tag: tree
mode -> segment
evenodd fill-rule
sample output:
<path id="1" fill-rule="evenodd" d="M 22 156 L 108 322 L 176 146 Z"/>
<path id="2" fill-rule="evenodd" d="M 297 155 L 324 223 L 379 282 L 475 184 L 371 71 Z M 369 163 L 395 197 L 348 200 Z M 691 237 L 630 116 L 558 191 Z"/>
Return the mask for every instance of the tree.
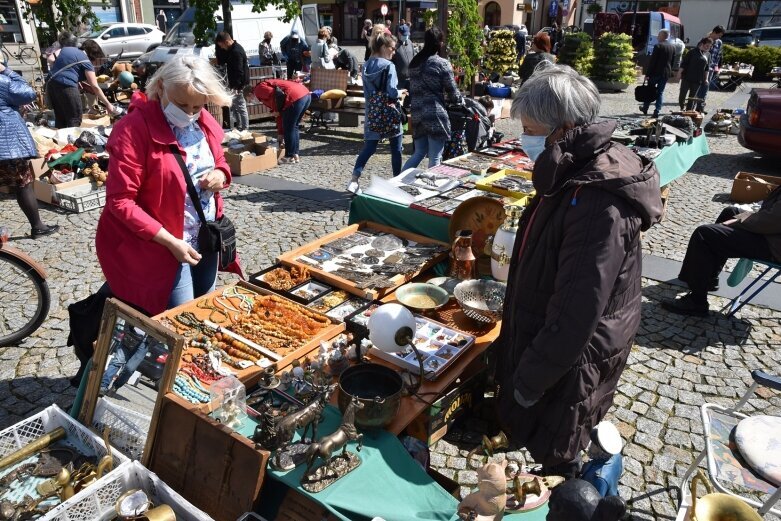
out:
<path id="1" fill-rule="evenodd" d="M 223 30 L 232 34 L 232 28 L 231 5 L 230 0 L 191 0 L 190 5 L 195 8 L 195 25 L 193 31 L 196 43 L 200 45 L 207 45 L 211 43 L 217 27 L 214 15 L 218 8 L 222 7 L 223 25 Z M 300 14 L 300 6 L 297 0 L 251 0 L 252 12 L 262 13 L 270 7 L 280 8 L 286 11 L 282 21 L 289 22 Z"/>
<path id="2" fill-rule="evenodd" d="M 591 3 L 586 9 L 587 13 L 590 15 L 594 16 L 599 13 L 602 12 L 602 8 L 601 4 L 597 3 Z"/>
<path id="3" fill-rule="evenodd" d="M 463 75 L 465 85 L 470 85 L 477 70 L 477 66 L 482 56 L 482 48 L 481 44 L 483 39 L 479 13 L 476 0 L 439 0 L 439 6 L 445 3 L 448 13 L 446 27 L 442 28 L 445 32 L 449 58 L 457 77 Z M 427 27 L 433 26 L 439 18 L 440 9 L 424 11 L 423 17 Z"/>
<path id="4" fill-rule="evenodd" d="M 23 17 L 29 22 L 33 23 L 38 32 L 38 38 L 42 45 L 47 45 L 55 42 L 58 31 L 67 30 L 79 33 L 84 26 L 96 27 L 100 21 L 88 0 L 39 0 L 32 2 L 20 2 Z M 101 8 L 105 9 L 109 7 L 108 0 L 103 0 Z M 46 29 L 41 28 L 45 25 Z"/>

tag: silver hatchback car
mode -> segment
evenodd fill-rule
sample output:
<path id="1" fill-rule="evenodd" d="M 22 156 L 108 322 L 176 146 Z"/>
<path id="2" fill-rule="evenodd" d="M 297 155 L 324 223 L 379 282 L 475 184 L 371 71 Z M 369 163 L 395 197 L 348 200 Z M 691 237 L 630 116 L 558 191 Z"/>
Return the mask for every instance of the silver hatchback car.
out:
<path id="1" fill-rule="evenodd" d="M 763 27 L 750 30 L 750 33 L 756 38 L 758 46 L 766 46 L 781 47 L 781 26 L 774 26 L 772 27 Z"/>
<path id="2" fill-rule="evenodd" d="M 149 50 L 152 46 L 161 44 L 165 34 L 155 26 L 150 24 L 128 23 L 101 24 L 98 29 L 84 33 L 79 38 L 80 44 L 89 38 L 97 42 L 107 57 L 115 56 L 122 52 L 123 58 L 130 58 L 140 56 Z"/>

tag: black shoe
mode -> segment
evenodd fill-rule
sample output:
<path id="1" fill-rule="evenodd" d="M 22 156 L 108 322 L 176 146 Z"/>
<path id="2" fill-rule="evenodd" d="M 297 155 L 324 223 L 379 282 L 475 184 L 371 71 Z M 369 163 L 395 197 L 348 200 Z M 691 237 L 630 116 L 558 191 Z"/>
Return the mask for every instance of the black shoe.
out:
<path id="1" fill-rule="evenodd" d="M 661 306 L 668 311 L 678 314 L 704 317 L 709 315 L 709 307 L 707 303 L 703 304 L 694 300 L 691 293 L 677 299 L 666 299 L 661 302 Z"/>
<path id="2" fill-rule="evenodd" d="M 59 230 L 59 225 L 45 225 L 44 227 L 39 229 L 33 228 L 31 231 L 31 237 L 36 240 L 37 238 L 55 233 Z"/>
<path id="3" fill-rule="evenodd" d="M 659 112 L 654 110 L 652 118 L 653 117 L 654 118 L 659 118 Z"/>
<path id="4" fill-rule="evenodd" d="M 719 284 L 719 280 L 718 278 L 714 278 L 711 282 L 711 283 L 708 289 L 709 292 L 714 292 L 719 290 L 720 288 Z"/>
<path id="5" fill-rule="evenodd" d="M 645 115 L 647 115 L 648 111 L 648 108 L 645 108 L 642 106 L 639 107 L 640 112 L 644 114 Z"/>

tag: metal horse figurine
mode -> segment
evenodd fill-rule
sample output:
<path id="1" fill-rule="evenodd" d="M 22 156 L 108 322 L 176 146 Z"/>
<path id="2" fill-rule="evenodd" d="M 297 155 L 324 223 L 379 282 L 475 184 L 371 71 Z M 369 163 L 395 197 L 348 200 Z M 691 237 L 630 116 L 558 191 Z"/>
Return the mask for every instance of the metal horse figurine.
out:
<path id="1" fill-rule="evenodd" d="M 325 386 L 319 389 L 320 393 L 314 401 L 301 409 L 282 418 L 274 427 L 275 432 L 274 443 L 277 447 L 276 456 L 276 464 L 280 466 L 280 455 L 291 443 L 296 430 L 303 427 L 301 440 L 304 441 L 309 427 L 312 426 L 312 440 L 316 439 L 317 433 L 318 423 L 326 404 L 328 403 L 331 392 L 335 389 L 335 385 Z"/>
<path id="2" fill-rule="evenodd" d="M 309 474 L 318 456 L 324 461 L 325 473 L 323 477 L 327 476 L 332 471 L 331 464 L 338 458 L 349 459 L 346 446 L 348 441 L 358 440 L 357 452 L 362 449 L 362 441 L 363 435 L 359 433 L 354 425 L 356 411 L 363 408 L 364 404 L 354 398 L 350 403 L 344 412 L 342 422 L 339 428 L 333 433 L 324 437 L 318 442 L 313 442 L 309 447 L 306 454 L 307 468 L 303 475 L 304 479 L 308 479 Z M 342 454 L 332 457 L 332 454 L 342 448 Z"/>

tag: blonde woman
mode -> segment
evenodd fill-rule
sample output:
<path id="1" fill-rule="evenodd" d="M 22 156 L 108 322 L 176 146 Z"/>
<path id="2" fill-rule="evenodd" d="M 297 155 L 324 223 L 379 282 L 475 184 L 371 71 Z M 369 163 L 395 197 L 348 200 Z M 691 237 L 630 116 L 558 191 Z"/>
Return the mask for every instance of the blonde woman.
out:
<path id="1" fill-rule="evenodd" d="M 200 251 L 198 237 L 201 223 L 194 205 L 200 205 L 207 221 L 217 220 L 222 215 L 223 203 L 219 192 L 228 186 L 231 180 L 230 170 L 221 148 L 223 132 L 219 124 L 203 107 L 209 102 L 222 107 L 231 106 L 232 98 L 209 63 L 197 57 L 187 56 L 173 59 L 160 68 L 147 85 L 147 98 L 136 97 L 130 107 L 128 115 L 116 124 L 107 145 L 111 158 L 105 208 L 99 220 L 96 238 L 97 255 L 111 294 L 154 315 L 211 291 L 216 281 L 218 253 Z M 193 202 L 187 193 L 185 175 L 189 175 L 200 197 Z M 182 171 L 177 154 L 183 159 L 187 172 Z M 238 266 L 232 265 L 227 269 L 238 273 Z"/>

